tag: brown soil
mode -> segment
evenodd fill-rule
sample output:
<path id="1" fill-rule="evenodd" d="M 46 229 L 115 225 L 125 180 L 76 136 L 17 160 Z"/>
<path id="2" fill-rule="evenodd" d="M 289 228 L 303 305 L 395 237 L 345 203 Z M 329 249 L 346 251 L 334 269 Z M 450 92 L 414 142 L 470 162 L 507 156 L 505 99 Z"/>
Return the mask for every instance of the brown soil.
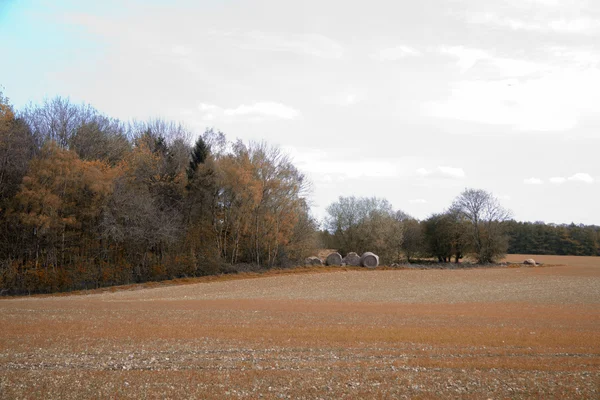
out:
<path id="1" fill-rule="evenodd" d="M 507 255 L 503 261 L 509 262 L 520 263 L 527 259 L 534 259 L 536 262 L 551 265 L 567 265 L 575 267 L 580 266 L 586 267 L 600 266 L 600 257 L 584 256 L 570 256 L 548 255 L 518 255 L 510 254 L 512 255 Z"/>
<path id="2" fill-rule="evenodd" d="M 243 279 L 69 296 L 14 298 L 0 302 L 0 398 L 208 398 L 332 398 L 600 398 L 600 262 L 585 265 L 457 270 L 349 270 L 322 274 L 310 273 L 269 276 L 259 279 Z"/>

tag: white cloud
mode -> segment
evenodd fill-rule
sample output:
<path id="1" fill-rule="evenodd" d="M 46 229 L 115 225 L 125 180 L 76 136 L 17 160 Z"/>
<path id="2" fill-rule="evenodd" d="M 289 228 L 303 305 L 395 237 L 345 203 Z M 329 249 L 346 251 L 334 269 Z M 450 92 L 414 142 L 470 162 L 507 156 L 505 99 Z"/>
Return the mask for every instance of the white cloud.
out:
<path id="1" fill-rule="evenodd" d="M 182 45 L 176 45 L 172 47 L 172 52 L 177 55 L 183 56 L 187 56 L 191 55 L 192 51 L 193 50 L 189 47 Z"/>
<path id="2" fill-rule="evenodd" d="M 462 70 L 460 71 L 465 72 L 474 66 L 479 61 L 485 59 L 489 59 L 490 57 L 489 53 L 480 49 L 468 48 L 461 46 L 455 46 L 451 47 L 442 47 L 440 51 L 444 54 L 448 54 L 453 56 L 457 58 L 457 66 Z"/>
<path id="3" fill-rule="evenodd" d="M 541 179 L 532 177 L 533 178 L 524 179 L 524 183 L 526 184 L 533 185 L 539 185 L 543 184 L 543 181 Z"/>
<path id="4" fill-rule="evenodd" d="M 242 43 L 241 47 L 255 50 L 288 52 L 324 58 L 336 59 L 343 57 L 343 49 L 341 45 L 335 41 L 325 36 L 318 34 L 294 34 L 272 33 L 257 31 L 252 31 L 242 35 Z"/>
<path id="5" fill-rule="evenodd" d="M 463 178 L 465 177 L 465 173 L 463 169 L 461 168 L 457 168 L 445 166 L 440 166 L 439 165 L 438 170 L 442 175 L 449 177 L 456 178 Z"/>
<path id="6" fill-rule="evenodd" d="M 563 177 L 552 177 L 548 180 L 554 184 L 563 184 L 568 181 L 576 182 L 591 183 L 595 182 L 595 180 L 590 174 L 586 173 L 577 173 L 567 178 Z"/>
<path id="7" fill-rule="evenodd" d="M 321 183 L 338 182 L 342 182 L 349 179 L 370 178 L 386 178 L 397 177 L 401 172 L 399 166 L 392 162 L 373 159 L 361 159 L 335 158 L 330 151 L 320 150 L 299 151 L 294 146 L 284 146 L 283 150 L 290 155 L 295 164 L 302 172 L 307 173 L 316 181 Z"/>
<path id="8" fill-rule="evenodd" d="M 424 108 L 425 113 L 433 116 L 481 123 L 514 126 L 517 130 L 540 131 L 563 131 L 573 129 L 583 116 L 597 114 L 597 106 L 600 102 L 600 90 L 590 90 L 591 87 L 600 87 L 600 68 L 556 68 L 552 71 L 528 79 L 474 80 L 465 80 L 450 84 L 451 91 L 448 100 L 428 103 Z"/>
<path id="9" fill-rule="evenodd" d="M 586 183 L 592 183 L 594 182 L 594 178 L 590 175 L 587 173 L 577 173 L 568 178 L 569 181 L 583 182 Z"/>
<path id="10" fill-rule="evenodd" d="M 213 111 L 221 109 L 218 106 L 209 104 L 201 103 L 198 108 L 199 108 L 200 111 Z"/>
<path id="11" fill-rule="evenodd" d="M 279 103 L 271 102 L 260 102 L 252 105 L 241 105 L 234 109 L 225 109 L 224 114 L 228 116 L 244 116 L 253 115 L 286 119 L 293 119 L 299 116 L 299 112 L 292 108 Z"/>
<path id="12" fill-rule="evenodd" d="M 547 26 L 551 30 L 558 32 L 567 33 L 595 34 L 600 30 L 600 20 L 588 18 L 577 18 L 575 19 L 562 19 L 550 21 Z"/>
<path id="13" fill-rule="evenodd" d="M 372 55 L 372 58 L 382 62 L 387 61 L 396 61 L 403 58 L 408 57 L 420 56 L 421 54 L 419 51 L 409 46 L 402 45 L 396 47 L 383 49 L 379 51 Z"/>
<path id="14" fill-rule="evenodd" d="M 476 48 L 470 48 L 462 46 L 445 46 L 440 48 L 440 52 L 457 58 L 456 64 L 463 73 L 474 67 L 488 68 L 492 68 L 495 75 L 499 75 L 503 77 L 520 77 L 549 70 L 548 66 L 542 63 L 519 59 L 504 57 L 499 57 L 487 51 Z"/>
<path id="15" fill-rule="evenodd" d="M 521 4 L 525 2 L 535 3 L 537 5 L 550 6 L 554 7 L 555 6 L 559 6 L 562 2 L 564 5 L 565 1 L 563 0 L 514 0 L 517 3 L 521 3 Z"/>
<path id="16" fill-rule="evenodd" d="M 526 20 L 518 18 L 506 17 L 490 12 L 480 12 L 476 13 L 469 13 L 467 17 L 467 21 L 474 24 L 492 25 L 498 27 L 506 28 L 517 31 L 519 30 L 543 32 L 551 32 L 567 34 L 579 34 L 592 35 L 597 34 L 600 30 L 600 20 L 587 17 L 563 18 L 556 19 L 548 18 L 543 19 L 538 17 Z"/>
<path id="17" fill-rule="evenodd" d="M 424 204 L 428 203 L 427 200 L 418 198 L 420 199 L 413 199 L 409 200 L 409 203 L 412 204 Z"/>
<path id="18" fill-rule="evenodd" d="M 525 77 L 550 71 L 550 67 L 547 65 L 542 63 L 519 59 L 499 57 L 491 57 L 486 60 L 488 64 L 504 77 Z"/>
<path id="19" fill-rule="evenodd" d="M 539 23 L 531 20 L 527 21 L 512 18 L 504 17 L 494 13 L 488 12 L 477 12 L 467 14 L 467 22 L 475 24 L 490 25 L 507 28 L 514 30 L 543 30 L 542 25 Z"/>
<path id="20" fill-rule="evenodd" d="M 320 160 L 311 167 L 304 165 L 303 170 L 308 170 L 314 173 L 321 173 L 327 170 L 329 174 L 336 175 L 343 178 L 370 178 L 393 177 L 398 176 L 398 170 L 396 165 L 388 162 L 381 162 L 372 160 L 345 161 L 334 161 Z"/>
<path id="21" fill-rule="evenodd" d="M 565 64 L 582 68 L 596 68 L 600 66 L 600 53 L 593 49 L 588 47 L 576 47 L 554 46 L 549 46 L 545 49 L 552 57 L 556 58 Z"/>
<path id="22" fill-rule="evenodd" d="M 562 177 L 552 177 L 548 180 L 552 183 L 555 184 L 561 184 L 565 182 L 566 182 L 566 178 Z"/>
<path id="23" fill-rule="evenodd" d="M 203 120 L 211 121 L 215 119 L 239 119 L 248 120 L 256 122 L 273 119 L 295 119 L 300 116 L 300 112 L 293 108 L 277 102 L 259 102 L 249 105 L 243 104 L 235 108 L 224 108 L 210 104 L 201 103 L 198 108 L 201 113 Z"/>
<path id="24" fill-rule="evenodd" d="M 446 166 L 439 166 L 434 170 L 428 170 L 424 168 L 420 168 L 415 171 L 419 174 L 424 177 L 429 176 L 431 177 L 444 178 L 461 179 L 467 176 L 462 168 L 458 168 Z"/>
<path id="25" fill-rule="evenodd" d="M 357 101 L 357 95 L 353 94 L 347 94 L 347 95 L 343 97 L 342 105 L 348 105 L 355 104 Z"/>
<path id="26" fill-rule="evenodd" d="M 331 105 L 342 106 L 350 106 L 355 104 L 360 101 L 359 95 L 353 91 L 346 91 L 334 95 L 328 96 L 324 96 L 322 99 L 323 103 Z"/>

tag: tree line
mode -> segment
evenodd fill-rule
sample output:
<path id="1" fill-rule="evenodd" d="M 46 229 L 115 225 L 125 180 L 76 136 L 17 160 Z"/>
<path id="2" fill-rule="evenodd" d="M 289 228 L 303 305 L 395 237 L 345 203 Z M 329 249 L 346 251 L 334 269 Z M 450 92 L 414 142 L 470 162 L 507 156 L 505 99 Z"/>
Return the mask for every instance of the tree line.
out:
<path id="1" fill-rule="evenodd" d="M 11 293 L 52 292 L 228 272 L 231 265 L 245 263 L 268 268 L 297 262 L 311 253 L 315 247 L 316 222 L 309 214 L 306 179 L 279 149 L 263 143 L 246 143 L 228 140 L 223 133 L 209 129 L 192 142 L 192 134 L 179 124 L 158 119 L 144 122 L 122 122 L 104 115 L 87 105 L 78 105 L 59 97 L 16 112 L 0 91 L 0 290 Z"/>
<path id="2" fill-rule="evenodd" d="M 542 222 L 518 222 L 512 219 L 510 211 L 502 207 L 492 194 L 482 190 L 465 189 L 444 212 L 433 214 L 423 220 L 418 220 L 400 210 L 394 210 L 387 200 L 374 197 L 370 198 L 342 197 L 328 207 L 325 228 L 320 233 L 322 247 L 337 249 L 344 254 L 351 251 L 359 252 L 373 251 L 380 255 L 383 264 L 410 262 L 458 262 L 466 256 L 479 263 L 496 263 L 507 253 L 518 254 L 600 256 L 600 227 L 571 224 L 546 224 Z"/>
<path id="3" fill-rule="evenodd" d="M 519 222 L 512 220 L 507 222 L 507 231 L 509 238 L 509 243 L 508 252 L 516 254 L 564 255 L 589 256 L 600 256 L 600 226 L 578 224 L 547 224 L 543 222 Z"/>
<path id="4" fill-rule="evenodd" d="M 510 217 L 510 211 L 502 207 L 493 195 L 483 190 L 473 189 L 465 189 L 446 211 L 432 215 L 422 222 L 399 210 L 394 210 L 386 199 L 372 198 L 340 197 L 338 201 L 329 206 L 325 230 L 321 232 L 321 238 L 324 245 L 345 252 L 353 251 L 358 252 L 373 251 L 379 254 L 383 264 L 401 263 L 433 258 L 440 262 L 458 262 L 465 256 L 469 255 L 479 263 L 491 263 L 499 260 L 508 251 L 508 236 L 506 230 L 506 222 Z"/>
<path id="5" fill-rule="evenodd" d="M 517 222 L 490 192 L 468 188 L 458 195 L 448 209 L 419 221 L 380 198 L 341 197 L 328 207 L 323 231 L 311 215 L 307 198 L 309 186 L 304 176 L 280 149 L 266 144 L 228 140 L 223 133 L 210 128 L 196 137 L 182 125 L 161 119 L 125 122 L 104 115 L 87 104 L 76 105 L 61 96 L 16 112 L 0 91 L 0 294 L 45 293 L 176 278 L 297 265 L 321 247 L 336 249 L 342 253 L 372 251 L 379 255 L 382 264 L 420 261 L 459 262 L 465 255 L 480 263 L 496 262 L 506 253 L 599 255 L 600 227 Z"/>

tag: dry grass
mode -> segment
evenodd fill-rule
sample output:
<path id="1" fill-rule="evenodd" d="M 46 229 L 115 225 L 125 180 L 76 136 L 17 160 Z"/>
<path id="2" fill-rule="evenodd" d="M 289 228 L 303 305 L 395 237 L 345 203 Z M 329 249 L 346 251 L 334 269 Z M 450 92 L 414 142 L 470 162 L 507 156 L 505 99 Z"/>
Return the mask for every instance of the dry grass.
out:
<path id="1" fill-rule="evenodd" d="M 271 398 L 521 398 L 598 398 L 600 394 L 600 264 L 586 261 L 565 266 L 542 268 L 502 268 L 459 270 L 403 270 L 319 269 L 333 273 L 319 274 L 310 268 L 301 273 L 274 272 L 259 279 L 207 279 L 184 284 L 66 296 L 14 298 L 0 302 L 0 398 L 7 398 Z"/>

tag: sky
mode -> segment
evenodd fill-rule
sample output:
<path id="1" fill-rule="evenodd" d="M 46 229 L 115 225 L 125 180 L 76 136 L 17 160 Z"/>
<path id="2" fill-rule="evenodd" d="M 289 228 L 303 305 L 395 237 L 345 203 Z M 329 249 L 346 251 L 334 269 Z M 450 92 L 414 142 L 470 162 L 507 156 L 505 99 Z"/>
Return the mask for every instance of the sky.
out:
<path id="1" fill-rule="evenodd" d="M 388 199 L 394 207 L 421 219 L 447 208 L 465 187 L 491 191 L 518 221 L 600 224 L 600 3 L 596 0 L 503 0 L 340 1 L 224 0 L 168 1 L 0 0 L 0 84 L 16 109 L 59 95 L 69 97 L 72 101 L 89 103 L 105 114 L 125 120 L 159 117 L 180 121 L 198 135 L 210 126 L 224 132 L 230 140 L 263 141 L 282 147 L 312 184 L 310 199 L 314 215 L 323 218 L 327 206 L 342 196 L 375 196 Z"/>

